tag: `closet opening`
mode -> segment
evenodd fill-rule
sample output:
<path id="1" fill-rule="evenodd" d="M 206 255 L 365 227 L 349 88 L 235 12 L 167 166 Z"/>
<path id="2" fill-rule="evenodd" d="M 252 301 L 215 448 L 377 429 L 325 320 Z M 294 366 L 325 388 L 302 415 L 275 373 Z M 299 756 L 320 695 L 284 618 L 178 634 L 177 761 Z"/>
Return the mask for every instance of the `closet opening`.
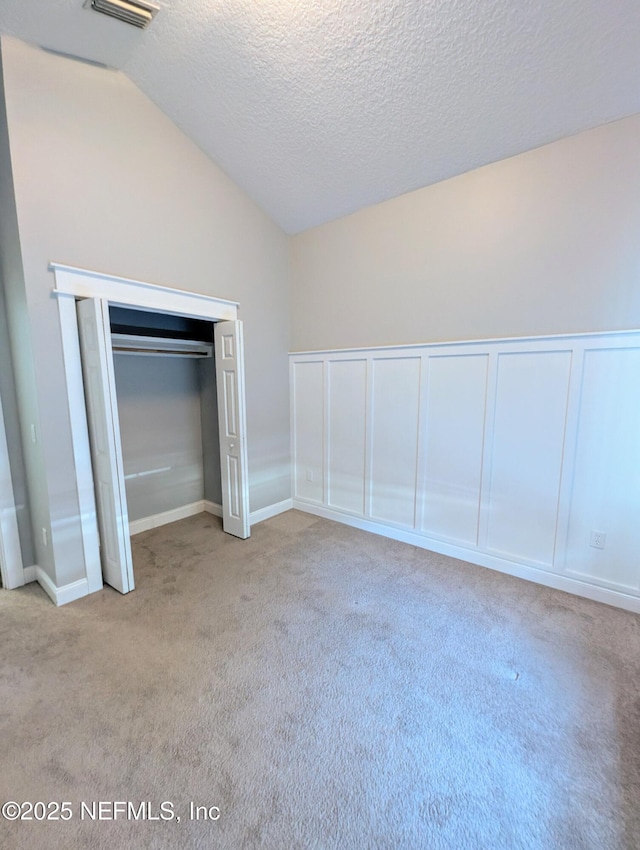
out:
<path id="1" fill-rule="evenodd" d="M 203 508 L 222 515 L 223 531 L 243 539 L 250 535 L 249 512 L 243 328 L 237 302 L 53 263 L 62 339 L 73 450 L 88 594 L 100 590 L 105 582 L 124 594 L 135 588 L 129 533 Z"/>
<path id="2" fill-rule="evenodd" d="M 129 529 L 130 535 L 207 510 L 218 516 L 222 516 L 222 498 L 213 323 L 174 315 L 110 306 L 109 313 Z"/>

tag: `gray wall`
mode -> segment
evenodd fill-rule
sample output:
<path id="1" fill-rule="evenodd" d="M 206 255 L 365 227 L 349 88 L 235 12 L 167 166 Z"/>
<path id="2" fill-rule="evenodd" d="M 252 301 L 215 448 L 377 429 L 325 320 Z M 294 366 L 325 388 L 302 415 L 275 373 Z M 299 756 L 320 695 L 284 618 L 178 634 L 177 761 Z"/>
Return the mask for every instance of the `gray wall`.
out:
<path id="1" fill-rule="evenodd" d="M 31 350 L 31 336 L 26 302 L 8 137 L 2 67 L 0 62 L 0 358 L 0 388 L 16 509 L 20 542 L 24 567 L 32 565 L 37 561 L 31 521 L 28 480 L 35 497 L 34 502 L 40 506 L 43 525 L 48 529 L 49 525 L 43 460 L 38 445 L 33 446 L 27 468 L 23 452 L 21 432 L 26 435 L 30 429 L 30 422 L 37 422 L 37 405 L 34 388 L 33 360 Z M 39 563 L 47 562 L 47 551 L 40 553 Z M 49 567 L 53 576 L 53 565 L 49 558 Z M 21 390 L 19 406 L 17 392 Z"/>
<path id="2" fill-rule="evenodd" d="M 296 236 L 291 241 L 293 350 L 304 350 L 640 328 L 640 116 L 634 116 L 488 166 L 386 202 Z"/>
<path id="3" fill-rule="evenodd" d="M 199 369 L 199 363 L 192 359 L 163 356 L 138 356 L 114 354 L 114 362 L 127 500 L 130 521 L 139 519 L 186 505 L 204 498 L 204 484 Z"/>
<path id="4" fill-rule="evenodd" d="M 64 379 L 61 340 L 48 263 L 55 261 L 239 301 L 245 328 L 250 503 L 252 511 L 290 496 L 288 373 L 289 330 L 288 245 L 285 234 L 154 106 L 123 74 L 45 52 L 3 36 L 2 49 L 10 150 L 29 320 L 31 328 L 38 404 L 45 427 L 41 432 L 46 481 L 55 529 L 55 580 L 59 586 L 83 577 L 85 572 L 81 543 L 68 413 L 64 407 Z M 35 526 L 44 521 L 45 506 L 35 506 Z"/>
<path id="5" fill-rule="evenodd" d="M 0 279 L 0 394 L 7 444 L 10 448 L 9 459 L 23 565 L 28 566 L 35 564 L 35 553 L 31 523 L 26 472 L 21 440 L 17 398 L 13 376 L 12 358 L 7 319 L 3 283 Z"/>

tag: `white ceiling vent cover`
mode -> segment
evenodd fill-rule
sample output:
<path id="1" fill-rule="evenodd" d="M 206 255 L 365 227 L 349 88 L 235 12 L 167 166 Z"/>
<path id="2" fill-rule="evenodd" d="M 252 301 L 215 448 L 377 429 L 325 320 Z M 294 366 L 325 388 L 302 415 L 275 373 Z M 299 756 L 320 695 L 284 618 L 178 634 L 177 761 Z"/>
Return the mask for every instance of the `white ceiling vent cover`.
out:
<path id="1" fill-rule="evenodd" d="M 88 0 L 84 4 L 84 8 L 89 8 L 142 29 L 146 28 L 151 22 L 159 10 L 159 6 L 144 0 Z"/>

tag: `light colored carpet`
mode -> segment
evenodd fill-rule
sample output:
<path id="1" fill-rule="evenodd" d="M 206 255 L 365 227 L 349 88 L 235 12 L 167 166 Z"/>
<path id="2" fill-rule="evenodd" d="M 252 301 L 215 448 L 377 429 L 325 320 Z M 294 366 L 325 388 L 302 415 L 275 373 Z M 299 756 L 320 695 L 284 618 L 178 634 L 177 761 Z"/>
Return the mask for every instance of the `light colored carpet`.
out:
<path id="1" fill-rule="evenodd" d="M 0 594 L 1 671 L 0 690 L 1 800 L 71 801 L 74 815 L 70 822 L 0 822 L 0 845 L 5 848 L 274 848 L 482 850 L 637 850 L 640 846 L 640 621 L 639 617 L 294 511 L 256 526 L 248 542 L 225 536 L 217 519 L 203 514 L 134 538 L 136 591 L 124 598 L 109 589 L 57 610 L 36 586 Z M 152 815 L 168 800 L 181 821 L 80 821 L 80 801 L 150 801 Z M 221 809 L 218 822 L 189 821 L 189 801 Z"/>

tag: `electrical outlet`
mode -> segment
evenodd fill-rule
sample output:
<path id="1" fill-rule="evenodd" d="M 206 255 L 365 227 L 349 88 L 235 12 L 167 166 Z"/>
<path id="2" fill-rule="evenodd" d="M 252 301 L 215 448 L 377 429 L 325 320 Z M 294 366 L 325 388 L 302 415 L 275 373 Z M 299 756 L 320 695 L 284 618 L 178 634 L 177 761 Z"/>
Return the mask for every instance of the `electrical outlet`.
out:
<path id="1" fill-rule="evenodd" d="M 601 549 L 605 549 L 606 534 L 603 532 L 593 531 L 591 532 L 590 543 L 591 547 Z"/>
<path id="2" fill-rule="evenodd" d="M 314 479 L 314 474 L 313 469 L 309 468 L 307 468 L 306 473 L 306 478 L 307 482 L 313 483 Z"/>
<path id="3" fill-rule="evenodd" d="M 47 547 L 48 545 L 48 534 L 47 530 L 44 526 L 42 529 L 42 538 L 44 546 Z"/>

